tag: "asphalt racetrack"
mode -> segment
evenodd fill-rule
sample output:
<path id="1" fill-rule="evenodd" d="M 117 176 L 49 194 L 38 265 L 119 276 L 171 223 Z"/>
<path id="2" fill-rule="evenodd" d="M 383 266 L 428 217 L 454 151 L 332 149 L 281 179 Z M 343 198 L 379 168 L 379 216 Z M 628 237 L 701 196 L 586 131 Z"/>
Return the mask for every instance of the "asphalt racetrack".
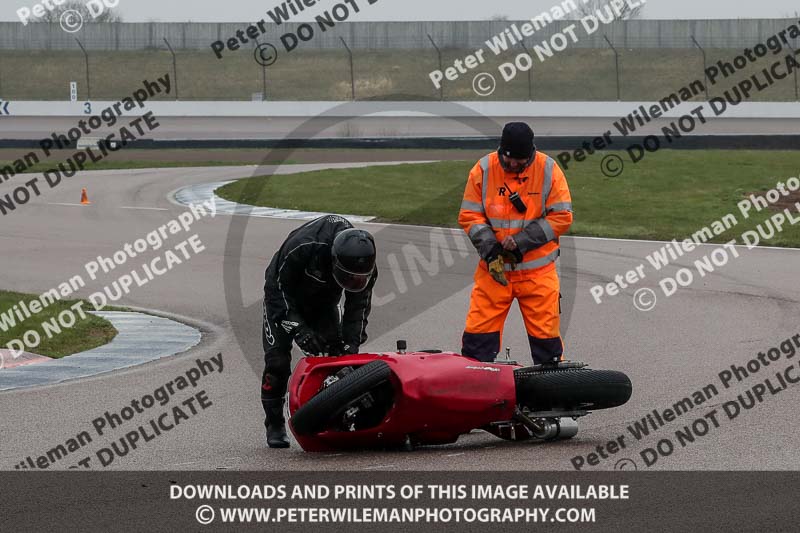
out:
<path id="1" fill-rule="evenodd" d="M 583 469 L 646 469 L 639 452 L 667 437 L 676 443 L 670 457 L 661 457 L 652 469 L 688 470 L 791 470 L 799 467 L 800 434 L 793 423 L 800 387 L 765 394 L 761 403 L 730 421 L 721 406 L 794 362 L 783 358 L 725 391 L 717 374 L 742 364 L 798 333 L 800 251 L 786 249 L 739 249 L 740 257 L 666 299 L 657 284 L 715 247 L 703 247 L 657 273 L 648 268 L 646 279 L 598 305 L 589 292 L 645 262 L 645 257 L 663 245 L 655 242 L 563 238 L 562 285 L 576 287 L 565 337 L 568 358 L 588 361 L 593 367 L 623 370 L 631 376 L 635 391 L 627 406 L 582 419 L 578 437 L 565 443 L 506 443 L 484 432 L 466 435 L 456 445 L 422 448 L 413 452 L 303 453 L 296 444 L 288 450 L 267 450 L 259 396 L 262 362 L 260 327 L 264 267 L 290 230 L 302 223 L 290 220 L 218 216 L 200 221 L 193 228 L 207 250 L 143 287 L 134 289 L 119 304 L 174 314 L 203 329 L 204 341 L 192 351 L 134 369 L 41 388 L 0 392 L 0 469 L 12 469 L 29 455 L 34 459 L 85 430 L 107 410 L 117 412 L 190 369 L 198 359 L 224 356 L 223 373 L 211 373 L 179 398 L 203 390 L 213 405 L 113 462 L 109 467 L 126 470 L 571 470 L 573 457 L 597 453 L 597 464 Z M 0 240 L 7 259 L 0 270 L 0 287 L 38 294 L 81 272 L 87 261 L 110 254 L 186 211 L 168 197 L 183 186 L 252 176 L 252 167 L 87 172 L 44 191 L 41 197 L 3 217 Z M 374 223 L 365 227 L 376 234 L 381 272 L 365 351 L 390 351 L 398 338 L 408 340 L 410 349 L 437 348 L 458 351 L 477 254 L 462 255 L 454 232 Z M 637 442 L 626 427 L 656 410 L 661 412 L 713 382 L 720 393 Z M 141 416 L 58 462 L 52 468 L 68 468 L 150 418 Z M 518 310 L 509 317 L 504 344 L 523 362 L 531 361 Z M 715 410 L 718 424 L 696 425 L 695 441 L 681 446 L 674 433 Z M 637 310 L 632 301 L 637 288 L 650 288 L 658 295 L 658 305 L 648 313 Z M 78 295 L 85 297 L 141 263 L 135 260 L 86 287 Z M 406 265 L 404 253 L 416 246 L 439 270 Z M 445 234 L 453 258 L 431 260 L 431 240 Z M 607 443 L 624 435 L 625 448 L 609 455 Z M 82 187 L 87 187 L 92 206 L 77 206 Z M 227 244 L 232 234 L 243 231 L 242 246 Z M 313 168 L 307 165 L 281 168 L 286 173 Z M 238 290 L 244 306 L 228 305 Z"/>
<path id="2" fill-rule="evenodd" d="M 446 116 L 379 116 L 356 116 L 344 118 L 339 116 L 307 117 L 158 117 L 159 129 L 147 133 L 147 138 L 161 141 L 178 140 L 244 140 L 334 138 L 450 137 L 494 135 L 503 124 L 516 117 L 492 116 L 471 116 L 456 118 Z M 799 120 L 795 118 L 768 117 L 764 118 L 738 118 L 712 119 L 696 132 L 705 135 L 784 135 L 797 134 Z M 585 137 L 589 140 L 612 128 L 613 121 L 620 119 L 609 113 L 609 117 L 530 117 L 536 125 L 536 135 L 540 137 L 555 136 L 568 136 Z M 67 116 L 25 117 L 4 117 L 3 139 L 40 140 L 43 133 L 65 132 L 76 126 L 76 118 Z M 660 118 L 638 128 L 637 135 L 660 134 L 663 127 L 671 124 L 676 118 Z M 115 130 L 104 126 L 95 131 L 94 136 L 106 136 Z M 625 106 L 625 113 L 630 113 L 635 106 Z M 453 103 L 447 110 L 457 109 Z M 490 130 L 486 125 L 495 124 Z"/>

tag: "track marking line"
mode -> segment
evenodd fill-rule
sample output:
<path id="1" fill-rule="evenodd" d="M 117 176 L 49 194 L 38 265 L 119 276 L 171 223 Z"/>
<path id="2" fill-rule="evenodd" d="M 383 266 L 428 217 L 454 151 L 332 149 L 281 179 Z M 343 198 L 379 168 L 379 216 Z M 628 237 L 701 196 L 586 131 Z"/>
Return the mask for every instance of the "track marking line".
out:
<path id="1" fill-rule="evenodd" d="M 162 211 L 166 211 L 170 210 L 166 208 L 144 207 L 123 206 L 119 208 L 121 209 L 140 210 L 147 210 Z"/>
<path id="2" fill-rule="evenodd" d="M 86 207 L 82 204 L 66 203 L 48 203 L 45 205 L 52 205 L 65 206 L 69 206 Z"/>
<path id="3" fill-rule="evenodd" d="M 461 452 L 461 453 L 450 454 L 444 455 L 447 457 L 455 457 L 465 455 L 465 452 Z"/>
<path id="4" fill-rule="evenodd" d="M 561 238 L 580 240 L 593 240 L 604 241 L 627 242 L 645 243 L 666 244 L 670 243 L 671 241 L 648 240 L 599 237 L 577 236 L 567 235 Z M 800 248 L 769 246 L 758 246 L 751 249 L 787 250 L 799 251 Z M 699 246 L 707 246 L 718 247 L 723 246 L 724 243 L 694 243 Z M 735 247 L 743 248 L 747 245 L 741 244 L 736 244 Z"/>
<path id="5" fill-rule="evenodd" d="M 396 467 L 396 465 L 392 464 L 390 465 L 381 465 L 370 467 L 366 467 L 365 470 L 374 470 L 378 469 L 391 468 Z"/>

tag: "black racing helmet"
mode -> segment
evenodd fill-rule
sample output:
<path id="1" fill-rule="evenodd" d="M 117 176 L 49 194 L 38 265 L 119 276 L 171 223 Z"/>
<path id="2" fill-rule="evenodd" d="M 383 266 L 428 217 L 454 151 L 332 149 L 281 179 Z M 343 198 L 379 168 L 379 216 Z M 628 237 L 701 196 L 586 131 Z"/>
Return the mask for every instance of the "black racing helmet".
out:
<path id="1" fill-rule="evenodd" d="M 375 269 L 376 261 L 376 249 L 373 236 L 367 231 L 352 228 L 340 232 L 336 237 L 332 246 L 333 270 L 333 277 L 342 288 L 349 292 L 361 292 L 366 288 Z"/>

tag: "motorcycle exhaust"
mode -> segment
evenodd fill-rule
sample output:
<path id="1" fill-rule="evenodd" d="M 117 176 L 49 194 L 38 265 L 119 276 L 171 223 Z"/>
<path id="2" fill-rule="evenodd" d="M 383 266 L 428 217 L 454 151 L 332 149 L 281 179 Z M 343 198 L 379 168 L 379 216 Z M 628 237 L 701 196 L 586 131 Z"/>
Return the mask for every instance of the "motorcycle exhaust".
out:
<path id="1" fill-rule="evenodd" d="M 515 412 L 514 418 L 525 426 L 531 433 L 534 438 L 546 441 L 560 439 L 568 439 L 574 437 L 578 431 L 578 425 L 576 420 L 570 417 L 550 418 L 531 418 L 518 408 Z"/>

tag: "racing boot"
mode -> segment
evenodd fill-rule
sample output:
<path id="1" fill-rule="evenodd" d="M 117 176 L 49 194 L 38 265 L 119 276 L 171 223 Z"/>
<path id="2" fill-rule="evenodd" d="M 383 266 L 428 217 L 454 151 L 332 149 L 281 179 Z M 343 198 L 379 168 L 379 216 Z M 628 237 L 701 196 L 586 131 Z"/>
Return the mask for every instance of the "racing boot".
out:
<path id="1" fill-rule="evenodd" d="M 286 431 L 284 413 L 283 415 L 284 398 L 279 399 L 262 399 L 262 402 L 266 416 L 265 420 L 267 444 L 271 448 L 288 448 L 290 444 Z"/>

